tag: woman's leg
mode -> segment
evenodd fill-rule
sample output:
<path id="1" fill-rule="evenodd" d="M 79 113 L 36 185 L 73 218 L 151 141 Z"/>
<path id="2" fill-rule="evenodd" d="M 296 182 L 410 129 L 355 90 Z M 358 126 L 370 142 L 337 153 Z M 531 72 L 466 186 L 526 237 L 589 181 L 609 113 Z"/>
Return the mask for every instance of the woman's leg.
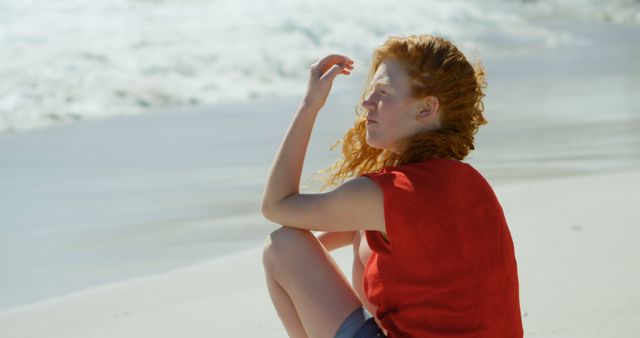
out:
<path id="1" fill-rule="evenodd" d="M 265 243 L 263 259 L 268 289 L 277 312 L 283 323 L 290 337 L 333 338 L 342 323 L 350 313 L 362 304 L 344 275 L 331 256 L 310 231 L 286 227 L 282 227 L 269 235 Z"/>

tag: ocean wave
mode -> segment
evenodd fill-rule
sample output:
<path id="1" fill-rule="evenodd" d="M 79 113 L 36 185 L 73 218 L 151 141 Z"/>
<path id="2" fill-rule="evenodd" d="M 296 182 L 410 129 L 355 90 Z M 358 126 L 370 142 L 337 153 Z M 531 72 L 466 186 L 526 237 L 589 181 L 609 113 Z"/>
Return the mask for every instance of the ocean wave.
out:
<path id="1" fill-rule="evenodd" d="M 345 53 L 362 66 L 368 62 L 372 48 L 391 35 L 433 33 L 452 39 L 464 49 L 488 54 L 515 53 L 581 42 L 583 38 L 570 33 L 545 28 L 539 21 L 561 17 L 584 18 L 630 24 L 640 23 L 638 1 L 580 1 L 576 0 L 526 1 L 493 0 L 481 4 L 470 1 L 439 2 L 435 0 L 410 1 L 394 6 L 380 0 L 352 1 L 348 5 L 336 0 L 303 3 L 290 0 L 276 0 L 268 2 L 245 2 L 189 0 L 185 1 L 99 0 L 94 1 L 66 0 L 56 1 L 33 0 L 0 3 L 0 77 L 0 133 L 36 129 L 82 120 L 134 114 L 165 108 L 271 96 L 299 95 L 305 87 L 308 65 L 326 53 Z"/>

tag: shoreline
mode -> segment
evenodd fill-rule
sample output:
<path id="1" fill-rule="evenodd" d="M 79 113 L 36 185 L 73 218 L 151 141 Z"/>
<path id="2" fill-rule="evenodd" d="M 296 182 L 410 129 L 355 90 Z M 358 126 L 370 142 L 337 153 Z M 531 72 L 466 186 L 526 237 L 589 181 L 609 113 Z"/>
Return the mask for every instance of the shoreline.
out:
<path id="1" fill-rule="evenodd" d="M 230 102 L 219 105 L 94 121 L 23 133 L 0 136 L 0 192 L 0 213 L 4 218 L 4 227 L 11 235 L 0 239 L 5 255 L 4 307 L 33 301 L 130 276 L 139 276 L 170 270 L 220 254 L 224 242 L 238 240 L 261 241 L 268 233 L 259 211 L 259 199 L 269 166 L 299 102 L 299 96 L 243 102 Z M 567 124 L 570 116 L 578 116 L 590 103 L 581 99 L 586 95 L 605 93 L 601 83 L 590 84 L 576 78 L 579 90 L 573 93 L 564 80 L 555 84 L 553 74 L 529 83 L 519 75 L 508 75 L 519 62 L 533 68 L 550 62 L 528 56 L 495 60 L 487 63 L 489 74 L 495 74 L 487 93 L 486 111 L 489 124 L 481 127 L 477 137 L 477 148 L 466 158 L 493 186 L 617 171 L 640 167 L 640 119 L 603 121 L 580 120 Z M 353 123 L 353 112 L 362 78 L 337 83 L 314 127 L 301 179 L 302 191 L 316 191 L 320 184 L 311 180 L 311 174 L 330 165 L 339 155 L 339 147 L 332 152 L 328 150 Z M 586 71 L 591 65 L 578 63 L 562 74 L 569 77 Z M 538 90 L 537 98 L 545 103 L 541 107 L 529 106 L 528 90 Z M 635 101 L 630 99 L 626 114 L 635 114 Z M 508 91 L 511 80 L 521 86 L 518 91 Z M 571 51 L 561 50 L 556 57 L 563 61 Z M 639 85 L 630 74 L 629 91 Z M 246 128 L 245 134 L 234 132 L 239 126 Z M 613 100 L 625 94 L 616 90 Z M 626 84 L 611 82 L 614 89 Z M 544 60 L 553 50 L 538 56 Z M 565 116 L 562 123 L 554 116 Z"/>

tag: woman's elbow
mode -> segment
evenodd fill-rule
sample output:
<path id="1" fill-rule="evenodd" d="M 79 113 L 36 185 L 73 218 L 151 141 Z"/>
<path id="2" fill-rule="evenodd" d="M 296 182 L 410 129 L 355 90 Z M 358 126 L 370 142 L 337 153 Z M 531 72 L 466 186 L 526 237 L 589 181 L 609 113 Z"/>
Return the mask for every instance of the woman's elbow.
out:
<path id="1" fill-rule="evenodd" d="M 264 202 L 264 199 L 261 204 L 261 212 L 263 216 L 267 219 L 269 219 L 269 215 L 270 211 L 269 209 L 269 205 Z"/>
<path id="2" fill-rule="evenodd" d="M 275 209 L 272 204 L 266 203 L 263 201 L 261 205 L 261 212 L 264 218 L 272 222 L 277 222 L 276 219 L 274 209 Z"/>

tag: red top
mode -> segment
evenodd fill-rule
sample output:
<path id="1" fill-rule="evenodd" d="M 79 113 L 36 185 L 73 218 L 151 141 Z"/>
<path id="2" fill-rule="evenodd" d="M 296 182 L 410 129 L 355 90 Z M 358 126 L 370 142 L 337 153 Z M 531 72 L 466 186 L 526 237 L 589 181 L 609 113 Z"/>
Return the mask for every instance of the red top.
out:
<path id="1" fill-rule="evenodd" d="M 523 337 L 519 298 L 519 287 L 513 243 L 501 206 L 488 182 L 469 164 L 455 160 L 432 158 L 418 163 L 385 167 L 381 172 L 362 174 L 378 183 L 384 194 L 384 212 L 388 243 L 378 231 L 366 231 L 366 238 L 372 251 L 364 270 L 364 291 L 368 301 L 377 306 L 376 315 L 390 338 L 421 337 Z"/>

